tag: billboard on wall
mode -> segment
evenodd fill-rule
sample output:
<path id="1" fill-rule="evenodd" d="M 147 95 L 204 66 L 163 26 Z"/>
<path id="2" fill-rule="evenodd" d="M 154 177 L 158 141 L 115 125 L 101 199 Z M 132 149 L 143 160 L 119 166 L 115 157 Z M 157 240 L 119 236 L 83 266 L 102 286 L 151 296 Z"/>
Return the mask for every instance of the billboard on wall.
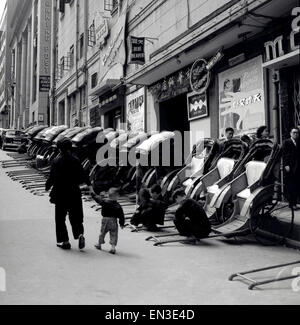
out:
<path id="1" fill-rule="evenodd" d="M 127 124 L 127 130 L 133 132 L 143 132 L 145 129 L 145 89 L 144 87 L 126 96 L 126 104 Z"/>
<path id="2" fill-rule="evenodd" d="M 234 67 L 219 74 L 219 118 L 220 136 L 224 136 L 226 127 L 232 127 L 235 131 L 237 135 L 245 133 L 250 133 L 255 132 L 258 127 L 265 124 L 264 92 L 263 79 L 262 57 L 260 56 Z"/>

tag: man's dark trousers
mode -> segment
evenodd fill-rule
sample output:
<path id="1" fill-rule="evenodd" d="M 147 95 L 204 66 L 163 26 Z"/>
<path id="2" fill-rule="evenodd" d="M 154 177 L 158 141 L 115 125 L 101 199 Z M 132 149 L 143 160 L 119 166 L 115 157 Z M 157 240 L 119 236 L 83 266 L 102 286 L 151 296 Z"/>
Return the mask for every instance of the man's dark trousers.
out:
<path id="1" fill-rule="evenodd" d="M 78 240 L 79 236 L 84 234 L 83 219 L 83 211 L 82 202 L 81 198 L 69 204 L 61 202 L 55 205 L 55 211 L 56 231 L 57 243 L 69 242 L 69 238 L 67 229 L 66 224 L 66 217 L 69 213 L 69 218 L 72 228 L 73 235 L 75 240 Z"/>

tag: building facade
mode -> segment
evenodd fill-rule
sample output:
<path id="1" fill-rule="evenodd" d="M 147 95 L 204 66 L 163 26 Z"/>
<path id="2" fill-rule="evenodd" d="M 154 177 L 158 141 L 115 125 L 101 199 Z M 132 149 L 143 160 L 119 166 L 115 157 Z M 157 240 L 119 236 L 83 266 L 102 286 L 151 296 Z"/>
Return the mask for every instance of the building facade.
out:
<path id="1" fill-rule="evenodd" d="M 10 57 L 7 45 L 7 5 L 6 5 L 1 18 L 0 23 L 0 128 L 5 128 L 5 129 L 9 127 L 9 105 L 8 100 L 9 96 L 8 92 L 10 91 L 9 85 L 10 77 Z"/>
<path id="2" fill-rule="evenodd" d="M 201 132 L 204 137 L 223 137 L 226 127 L 234 127 L 236 134 L 253 133 L 260 125 L 268 125 L 275 140 L 281 141 L 286 137 L 291 126 L 299 124 L 299 72 L 299 37 L 300 13 L 298 0 L 220 0 L 216 1 L 194 0 L 74 0 L 10 0 L 8 8 L 8 25 L 13 33 L 7 39 L 11 53 L 10 122 L 11 127 L 24 127 L 32 123 L 75 126 L 101 126 L 105 128 L 121 128 L 133 131 L 190 131 L 190 145 L 194 143 Z"/>
<path id="3" fill-rule="evenodd" d="M 16 0 L 12 0 L 7 2 L 10 15 L 8 19 L 8 24 L 11 29 L 11 35 L 8 39 L 8 43 L 11 53 L 11 79 L 12 89 L 10 126 L 14 128 L 25 128 L 29 125 L 34 124 L 49 124 L 49 101 L 50 79 L 51 37 L 51 19 L 52 11 L 51 0 L 28 0 L 24 1 Z"/>
<path id="4" fill-rule="evenodd" d="M 279 141 L 288 136 L 288 128 L 299 123 L 299 71 L 294 67 L 299 67 L 299 1 L 264 0 L 260 1 L 202 1 L 196 0 L 182 1 L 160 0 L 154 1 L 136 0 L 130 10 L 127 31 L 127 43 L 130 48 L 131 36 L 145 37 L 145 64 L 130 64 L 130 56 L 128 56 L 126 71 L 127 94 L 143 88 L 146 94 L 145 126 L 147 131 L 154 130 L 168 130 L 191 131 L 190 144 L 195 143 L 194 135 L 201 131 L 204 137 L 223 137 L 226 127 L 234 127 L 236 134 L 254 133 L 259 126 L 266 125 L 270 128 L 272 136 Z M 273 43 L 282 33 L 287 36 L 281 42 Z M 285 45 L 288 39 L 293 39 L 293 45 Z M 284 52 L 279 48 L 283 46 L 288 46 Z M 291 30 L 292 19 L 295 29 Z M 267 55 L 271 50 L 271 58 Z M 285 119 L 288 111 L 289 119 Z"/>
<path id="5" fill-rule="evenodd" d="M 66 124 L 70 126 L 87 126 L 85 125 L 119 128 L 123 121 L 124 109 L 124 87 L 120 82 L 124 75 L 124 68 L 126 61 L 125 36 L 127 9 L 123 3 L 118 1 L 77 0 L 69 1 L 60 1 L 52 0 L 53 12 L 54 12 L 52 24 L 52 71 L 50 100 L 51 104 L 51 123 L 56 124 Z"/>

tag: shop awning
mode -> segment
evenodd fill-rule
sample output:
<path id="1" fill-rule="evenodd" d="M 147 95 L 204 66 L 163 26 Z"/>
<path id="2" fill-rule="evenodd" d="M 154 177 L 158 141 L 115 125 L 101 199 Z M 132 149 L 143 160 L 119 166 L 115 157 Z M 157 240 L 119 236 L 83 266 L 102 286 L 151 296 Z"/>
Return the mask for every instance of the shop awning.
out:
<path id="1" fill-rule="evenodd" d="M 274 69 L 280 69 L 292 66 L 299 66 L 300 62 L 300 49 L 297 50 L 292 52 L 272 60 L 267 62 L 263 64 L 263 68 Z"/>
<path id="2" fill-rule="evenodd" d="M 113 90 L 115 89 L 122 84 L 120 80 L 121 79 L 107 79 L 105 82 L 99 85 L 93 90 L 91 91 L 90 96 L 92 97 L 96 96 L 100 96 L 111 90 Z"/>

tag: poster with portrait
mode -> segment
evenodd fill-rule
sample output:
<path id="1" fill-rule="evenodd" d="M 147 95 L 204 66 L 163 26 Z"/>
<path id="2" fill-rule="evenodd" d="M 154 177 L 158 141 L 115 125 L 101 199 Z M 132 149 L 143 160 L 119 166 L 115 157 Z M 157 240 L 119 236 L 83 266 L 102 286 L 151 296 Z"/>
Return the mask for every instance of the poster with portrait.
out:
<path id="1" fill-rule="evenodd" d="M 127 128 L 128 131 L 135 132 L 143 132 L 145 129 L 145 89 L 144 87 L 126 96 Z"/>
<path id="2" fill-rule="evenodd" d="M 206 92 L 199 94 L 195 92 L 194 92 L 187 95 L 188 107 L 188 117 L 189 121 L 206 117 L 208 116 L 208 110 L 207 97 Z"/>
<path id="3" fill-rule="evenodd" d="M 220 137 L 224 136 L 226 127 L 232 127 L 237 135 L 248 133 L 254 133 L 258 127 L 265 124 L 265 111 L 264 104 L 265 100 L 264 93 L 263 79 L 262 56 L 260 56 L 236 66 L 219 74 L 219 115 Z"/>

